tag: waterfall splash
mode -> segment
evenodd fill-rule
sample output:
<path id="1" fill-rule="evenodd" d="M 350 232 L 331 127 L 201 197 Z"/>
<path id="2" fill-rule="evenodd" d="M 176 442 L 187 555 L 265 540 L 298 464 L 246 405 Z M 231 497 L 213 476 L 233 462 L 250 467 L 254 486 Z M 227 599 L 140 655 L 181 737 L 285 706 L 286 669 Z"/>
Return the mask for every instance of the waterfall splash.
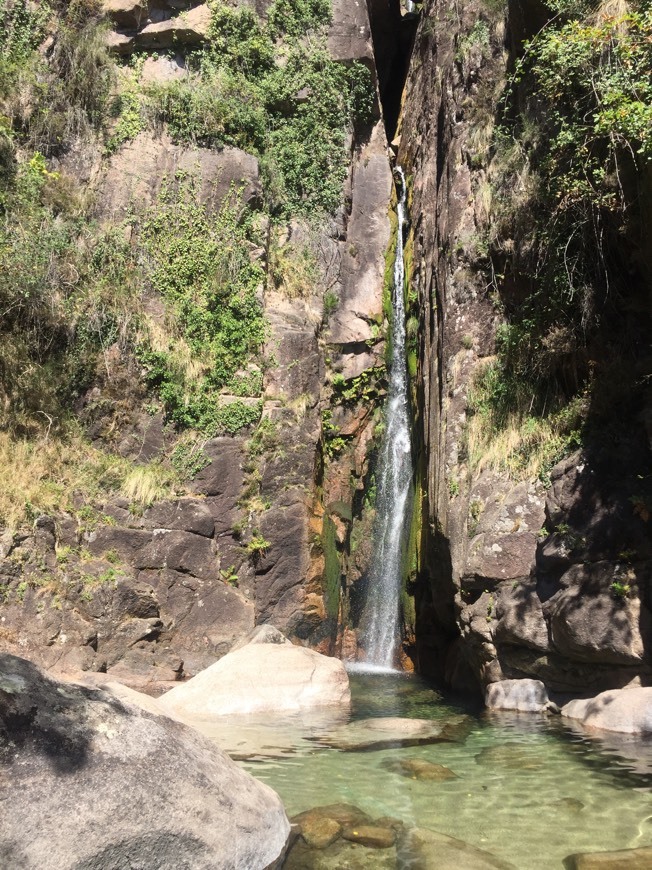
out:
<path id="1" fill-rule="evenodd" d="M 369 581 L 369 590 L 363 617 L 366 662 L 380 667 L 391 668 L 395 663 L 398 634 L 399 606 L 405 536 L 411 501 L 412 465 L 410 427 L 408 407 L 404 286 L 404 242 L 403 235 L 406 218 L 406 185 L 404 173 L 400 167 L 395 168 L 399 198 L 397 209 L 398 228 L 395 255 L 393 297 L 393 314 L 388 397 L 386 407 L 386 427 L 379 457 L 377 503 L 374 555 Z"/>

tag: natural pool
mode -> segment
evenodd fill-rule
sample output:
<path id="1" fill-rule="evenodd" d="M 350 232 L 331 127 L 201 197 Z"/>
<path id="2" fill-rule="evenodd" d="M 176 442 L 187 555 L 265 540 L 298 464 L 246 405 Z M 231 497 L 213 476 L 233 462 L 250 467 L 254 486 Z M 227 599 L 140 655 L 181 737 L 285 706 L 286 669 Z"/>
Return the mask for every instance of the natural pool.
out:
<path id="1" fill-rule="evenodd" d="M 222 744 L 241 743 L 243 756 L 256 744 L 263 746 L 259 759 L 240 762 L 256 777 L 272 786 L 280 795 L 290 816 L 315 806 L 340 802 L 356 805 L 374 817 L 390 816 L 458 838 L 513 863 L 520 870 L 544 870 L 563 867 L 563 858 L 574 852 L 612 850 L 652 845 L 652 743 L 616 738 L 592 738 L 576 731 L 558 717 L 488 713 L 451 698 L 444 698 L 418 677 L 399 674 L 351 674 L 352 720 L 382 715 L 443 720 L 463 714 L 470 716 L 470 731 L 464 741 L 370 751 L 342 751 L 328 747 L 314 737 L 338 726 L 326 716 L 252 724 L 247 728 L 237 726 L 222 738 L 219 727 L 212 735 Z M 446 766 L 457 776 L 446 781 L 423 781 L 404 776 L 386 766 L 397 759 L 420 759 Z"/>

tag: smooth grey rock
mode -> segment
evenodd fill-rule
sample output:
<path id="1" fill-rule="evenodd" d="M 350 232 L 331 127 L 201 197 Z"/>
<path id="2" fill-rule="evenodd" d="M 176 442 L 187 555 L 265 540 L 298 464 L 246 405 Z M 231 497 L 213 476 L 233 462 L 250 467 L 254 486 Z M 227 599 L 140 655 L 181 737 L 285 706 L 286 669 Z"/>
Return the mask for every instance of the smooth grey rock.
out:
<path id="1" fill-rule="evenodd" d="M 263 712 L 297 711 L 330 706 L 348 706 L 350 702 L 349 678 L 341 660 L 321 655 L 313 650 L 288 644 L 253 642 L 230 653 L 186 683 L 174 688 L 160 699 L 161 705 L 185 719 L 247 714 Z"/>
<path id="2" fill-rule="evenodd" d="M 626 689 L 616 689 L 603 692 L 592 699 L 574 700 L 562 707 L 561 713 L 563 717 L 578 720 L 587 728 L 634 734 L 643 734 L 652 733 L 652 688 L 635 687 Z"/>
<path id="3" fill-rule="evenodd" d="M 541 713 L 546 712 L 550 703 L 545 685 L 541 681 L 529 679 L 518 679 L 516 680 L 504 680 L 492 683 L 487 686 L 485 692 L 485 705 L 492 710 L 507 710 L 532 713 Z"/>
<path id="4" fill-rule="evenodd" d="M 152 710 L 139 708 L 111 693 L 96 688 L 55 682 L 29 662 L 4 654 L 0 658 L 0 731 L 2 751 L 0 850 L 3 870 L 96 870 L 100 868 L 155 867 L 159 870 L 214 870 L 219 867 L 259 870 L 275 865 L 283 855 L 290 828 L 280 800 L 272 790 L 246 773 L 199 733 Z"/>

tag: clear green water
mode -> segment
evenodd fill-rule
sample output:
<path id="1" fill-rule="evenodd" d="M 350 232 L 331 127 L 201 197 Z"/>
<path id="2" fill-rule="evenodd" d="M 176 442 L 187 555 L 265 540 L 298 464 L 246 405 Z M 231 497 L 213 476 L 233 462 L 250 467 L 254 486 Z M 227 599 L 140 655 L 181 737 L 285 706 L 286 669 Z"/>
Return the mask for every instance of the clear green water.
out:
<path id="1" fill-rule="evenodd" d="M 465 742 L 361 752 L 344 752 L 319 746 L 308 739 L 320 730 L 306 722 L 303 735 L 300 723 L 294 723 L 295 754 L 284 758 L 241 762 L 253 775 L 273 787 L 282 797 L 289 815 L 320 805 L 341 801 L 354 804 L 375 817 L 388 815 L 459 838 L 509 861 L 522 870 L 561 868 L 564 857 L 574 852 L 611 850 L 652 845 L 652 744 L 613 737 L 605 741 L 575 732 L 558 717 L 500 714 L 491 715 L 440 696 L 418 678 L 401 675 L 352 675 L 353 719 L 374 716 L 397 716 L 438 719 L 462 712 L 473 715 L 473 728 Z M 458 778 L 443 782 L 419 781 L 388 771 L 382 763 L 394 758 L 420 758 L 447 766 Z M 271 746 L 274 726 L 268 721 Z"/>

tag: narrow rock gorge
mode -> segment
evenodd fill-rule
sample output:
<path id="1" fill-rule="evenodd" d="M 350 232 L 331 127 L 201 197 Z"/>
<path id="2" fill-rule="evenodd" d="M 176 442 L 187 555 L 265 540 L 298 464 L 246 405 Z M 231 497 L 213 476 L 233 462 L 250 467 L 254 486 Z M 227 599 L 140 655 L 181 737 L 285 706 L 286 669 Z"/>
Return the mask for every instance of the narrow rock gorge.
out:
<path id="1" fill-rule="evenodd" d="M 141 866 L 204 868 L 518 868 L 648 866 L 652 847 L 649 809 L 652 757 L 641 736 L 652 732 L 652 401 L 651 304 L 652 12 L 647 0 L 466 0 L 47 0 L 0 0 L 0 764 L 0 806 L 12 813 L 0 827 L 0 865 L 9 869 Z"/>
<path id="2" fill-rule="evenodd" d="M 590 158 L 608 162 L 606 176 L 587 161 L 594 199 L 571 173 L 568 143 L 553 153 L 560 120 L 546 114 L 551 92 L 536 55 L 547 9 L 485 2 L 401 4 L 396 0 L 351 4 L 189 3 L 81 2 L 39 10 L 5 0 L 2 151 L 3 267 L 2 434 L 1 647 L 61 673 L 98 672 L 155 691 L 208 667 L 257 625 L 272 624 L 294 641 L 351 661 L 363 658 L 361 623 L 369 588 L 390 345 L 391 293 L 397 230 L 393 167 L 405 169 L 408 220 L 405 238 L 406 351 L 416 464 L 414 508 L 404 531 L 397 663 L 472 693 L 504 678 L 539 678 L 553 691 L 595 691 L 648 682 L 650 673 L 649 276 L 647 253 L 647 163 L 594 137 Z M 596 26 L 611 27 L 608 12 L 597 12 Z"/>

